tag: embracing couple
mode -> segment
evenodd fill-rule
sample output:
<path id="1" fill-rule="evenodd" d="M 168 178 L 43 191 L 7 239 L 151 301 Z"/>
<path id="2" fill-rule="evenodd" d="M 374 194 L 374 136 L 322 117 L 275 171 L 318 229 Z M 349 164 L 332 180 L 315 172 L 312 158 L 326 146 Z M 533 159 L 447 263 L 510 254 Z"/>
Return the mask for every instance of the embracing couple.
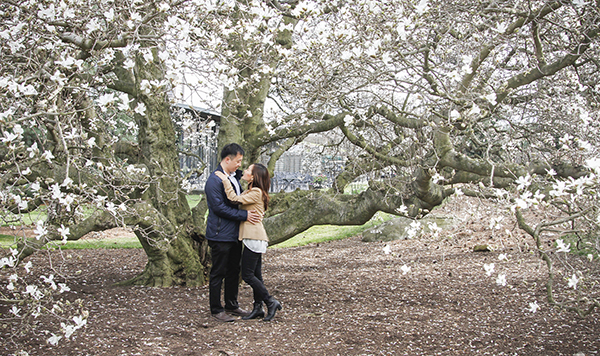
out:
<path id="1" fill-rule="evenodd" d="M 220 166 L 209 177 L 205 186 L 205 190 L 209 211 L 206 230 L 206 238 L 211 249 L 212 266 L 209 277 L 209 292 L 211 316 L 220 321 L 227 322 L 235 321 L 231 315 L 240 316 L 245 320 L 264 317 L 264 321 L 272 320 L 277 310 L 282 310 L 281 304 L 270 295 L 264 285 L 261 272 L 262 254 L 266 252 L 268 245 L 268 238 L 262 223 L 262 218 L 268 206 L 269 198 L 270 177 L 267 168 L 259 163 L 251 164 L 243 173 L 238 169 L 242 163 L 244 152 L 241 146 L 231 142 L 222 149 Z M 254 307 L 251 313 L 240 308 L 237 300 L 238 292 L 240 268 L 242 279 L 252 287 L 254 298 Z M 240 178 L 248 183 L 248 189 L 243 192 L 240 183 Z M 221 291 L 223 283 L 225 306 L 221 305 Z M 263 301 L 266 305 L 267 309 L 266 317 L 263 309 Z"/>

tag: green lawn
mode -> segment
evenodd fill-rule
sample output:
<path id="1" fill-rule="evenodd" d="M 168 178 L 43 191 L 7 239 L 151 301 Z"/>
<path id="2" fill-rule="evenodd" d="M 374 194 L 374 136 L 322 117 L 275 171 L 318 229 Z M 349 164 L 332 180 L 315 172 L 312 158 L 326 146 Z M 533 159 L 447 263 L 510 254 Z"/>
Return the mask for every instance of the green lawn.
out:
<path id="1" fill-rule="evenodd" d="M 312 243 L 316 243 L 328 241 L 338 240 L 357 235 L 368 229 L 392 218 L 394 216 L 384 213 L 377 213 L 370 221 L 363 225 L 343 226 L 326 225 L 314 226 L 290 239 L 273 246 L 277 248 L 303 246 Z"/>
<path id="2" fill-rule="evenodd" d="M 107 249 L 117 249 L 138 248 L 142 248 L 142 247 L 138 239 L 134 237 L 125 237 L 121 238 L 99 239 L 90 239 L 74 241 L 69 241 L 64 245 L 59 240 L 48 244 L 46 247 L 51 249 L 60 248 L 64 250 L 71 249 L 98 249 L 102 248 Z M 5 248 L 16 247 L 16 241 L 15 237 L 7 235 L 0 235 L 0 248 Z"/>
<path id="3" fill-rule="evenodd" d="M 272 247 L 279 248 L 301 246 L 309 244 L 341 239 L 357 235 L 363 231 L 391 218 L 389 214 L 378 213 L 370 221 L 363 225 L 357 226 L 336 226 L 332 225 L 314 226 L 293 238 L 276 245 Z M 75 241 L 69 241 L 64 245 L 57 241 L 47 248 L 76 249 L 118 248 L 143 248 L 136 237 L 124 237 L 122 238 L 98 239 L 91 239 Z M 45 209 L 37 209 L 40 211 L 22 217 L 22 221 L 29 225 L 40 219 L 45 219 Z M 16 241 L 13 236 L 5 235 L 0 235 L 0 248 L 16 247 Z M 201 195 L 190 195 L 187 197 L 190 207 L 196 206 L 201 199 Z M 365 187 L 359 187 L 360 190 Z"/>

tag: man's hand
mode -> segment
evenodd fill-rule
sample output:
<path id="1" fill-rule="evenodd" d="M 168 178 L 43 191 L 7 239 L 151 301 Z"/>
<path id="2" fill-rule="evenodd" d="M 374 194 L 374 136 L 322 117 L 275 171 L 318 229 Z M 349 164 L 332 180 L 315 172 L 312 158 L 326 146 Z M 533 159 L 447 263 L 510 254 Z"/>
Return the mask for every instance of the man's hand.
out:
<path id="1" fill-rule="evenodd" d="M 252 211 L 248 211 L 247 217 L 247 221 L 253 224 L 259 223 L 262 219 L 262 215 L 257 212 L 255 211 L 257 210 L 250 210 Z"/>

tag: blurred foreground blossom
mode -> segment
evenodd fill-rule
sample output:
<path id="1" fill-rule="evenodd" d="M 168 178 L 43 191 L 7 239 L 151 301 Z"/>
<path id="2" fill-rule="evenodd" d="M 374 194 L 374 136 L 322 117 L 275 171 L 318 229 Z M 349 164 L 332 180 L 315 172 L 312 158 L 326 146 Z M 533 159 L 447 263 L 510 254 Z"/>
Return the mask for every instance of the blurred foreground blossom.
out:
<path id="1" fill-rule="evenodd" d="M 484 269 L 487 275 L 490 276 L 494 272 L 495 264 L 493 263 L 489 263 L 491 264 L 484 264 Z"/>
<path id="2" fill-rule="evenodd" d="M 408 273 L 408 271 L 409 273 L 411 269 L 412 268 L 406 265 L 403 265 L 401 268 L 401 269 L 403 273 L 403 275 Z"/>
<path id="3" fill-rule="evenodd" d="M 529 303 L 529 311 L 533 313 L 535 313 L 539 308 L 539 304 L 538 306 L 537 301 L 534 301 Z"/>

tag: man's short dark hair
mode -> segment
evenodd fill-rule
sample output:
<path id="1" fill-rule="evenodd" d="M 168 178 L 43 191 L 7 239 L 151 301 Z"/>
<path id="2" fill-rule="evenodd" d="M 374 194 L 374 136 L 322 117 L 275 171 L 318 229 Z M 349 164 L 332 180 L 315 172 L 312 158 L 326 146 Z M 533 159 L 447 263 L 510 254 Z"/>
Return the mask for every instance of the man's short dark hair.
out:
<path id="1" fill-rule="evenodd" d="M 245 152 L 244 151 L 243 149 L 239 144 L 235 143 L 230 143 L 226 145 L 222 148 L 221 155 L 221 160 L 225 159 L 226 157 L 231 156 L 235 157 L 239 154 L 243 156 Z"/>

